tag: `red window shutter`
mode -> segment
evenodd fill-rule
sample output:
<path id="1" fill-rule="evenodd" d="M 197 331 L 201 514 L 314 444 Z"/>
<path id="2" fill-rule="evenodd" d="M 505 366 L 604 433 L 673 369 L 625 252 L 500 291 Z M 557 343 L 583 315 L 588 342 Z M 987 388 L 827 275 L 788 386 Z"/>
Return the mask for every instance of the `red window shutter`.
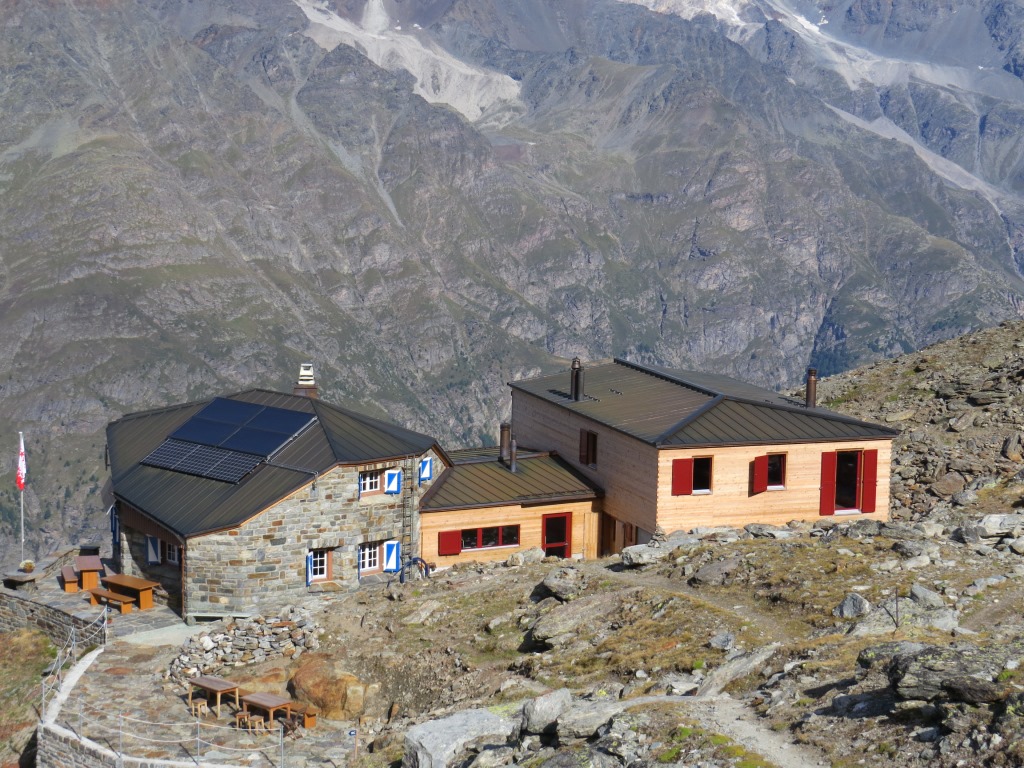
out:
<path id="1" fill-rule="evenodd" d="M 693 491 L 693 459 L 686 458 L 684 459 L 675 459 L 672 463 L 672 496 L 688 495 L 692 495 Z"/>
<path id="2" fill-rule="evenodd" d="M 767 490 L 768 480 L 768 455 L 756 456 L 753 462 L 753 494 L 763 493 Z"/>
<path id="3" fill-rule="evenodd" d="M 876 512 L 877 473 L 878 455 L 878 450 L 865 450 L 862 454 L 861 483 L 861 499 L 860 510 L 864 513 Z"/>
<path id="4" fill-rule="evenodd" d="M 461 554 L 461 547 L 462 539 L 461 530 L 443 531 L 438 533 L 438 555 L 442 556 L 457 555 Z"/>
<path id="5" fill-rule="evenodd" d="M 819 514 L 824 515 L 833 515 L 835 511 L 836 477 L 837 459 L 836 452 L 827 452 L 822 454 L 821 477 L 820 504 Z"/>

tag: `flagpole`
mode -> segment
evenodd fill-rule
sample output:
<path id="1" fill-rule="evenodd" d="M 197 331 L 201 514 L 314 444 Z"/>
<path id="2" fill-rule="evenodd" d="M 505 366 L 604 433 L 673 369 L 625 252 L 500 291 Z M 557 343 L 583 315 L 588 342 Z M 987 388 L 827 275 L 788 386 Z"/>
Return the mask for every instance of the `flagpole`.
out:
<path id="1" fill-rule="evenodd" d="M 24 549 L 25 542 L 24 523 L 24 488 L 27 472 L 24 457 L 24 445 L 23 432 L 19 431 L 19 451 L 18 464 L 16 476 L 16 483 L 20 492 L 21 543 L 21 561 L 25 562 Z"/>

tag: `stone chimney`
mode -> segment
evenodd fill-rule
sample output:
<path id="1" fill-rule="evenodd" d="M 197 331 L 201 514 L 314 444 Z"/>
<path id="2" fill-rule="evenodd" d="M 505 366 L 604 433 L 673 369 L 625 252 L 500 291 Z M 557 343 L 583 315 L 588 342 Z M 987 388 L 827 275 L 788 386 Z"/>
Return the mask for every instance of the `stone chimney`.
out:
<path id="1" fill-rule="evenodd" d="M 807 373 L 805 395 L 805 406 L 808 408 L 816 408 L 816 396 L 817 372 L 815 368 L 808 368 Z"/>
<path id="2" fill-rule="evenodd" d="M 570 396 L 573 401 L 578 401 L 582 400 L 584 393 L 584 369 L 579 357 L 575 357 L 572 362 L 570 372 Z"/>
<path id="3" fill-rule="evenodd" d="M 318 398 L 318 388 L 314 376 L 312 363 L 302 363 L 300 367 L 299 377 L 293 388 L 293 394 L 307 397 L 315 399 Z"/>

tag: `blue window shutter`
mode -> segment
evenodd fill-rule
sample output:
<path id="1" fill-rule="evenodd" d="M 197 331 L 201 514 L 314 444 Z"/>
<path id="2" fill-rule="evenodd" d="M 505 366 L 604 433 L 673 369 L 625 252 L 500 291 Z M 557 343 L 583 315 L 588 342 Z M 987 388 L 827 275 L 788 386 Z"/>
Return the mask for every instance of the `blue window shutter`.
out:
<path id="1" fill-rule="evenodd" d="M 116 506 L 112 505 L 109 509 L 110 521 L 110 531 L 115 540 L 119 537 L 119 523 Z"/>
<path id="2" fill-rule="evenodd" d="M 311 585 L 312 581 L 313 559 L 313 555 L 312 551 L 308 551 L 306 557 L 306 583 L 307 587 Z"/>
<path id="3" fill-rule="evenodd" d="M 402 483 L 402 471 L 398 469 L 393 469 L 385 471 L 385 486 L 384 493 L 392 495 L 396 495 L 401 493 Z"/>
<path id="4" fill-rule="evenodd" d="M 384 564 L 383 571 L 391 573 L 398 572 L 401 567 L 401 546 L 399 542 L 395 541 L 389 541 L 384 543 Z"/>
<path id="5" fill-rule="evenodd" d="M 146 560 L 147 564 L 160 564 L 160 554 L 159 539 L 156 537 L 147 535 L 145 538 L 146 546 Z"/>
<path id="6" fill-rule="evenodd" d="M 433 457 L 427 457 L 422 459 L 421 459 L 419 467 L 419 484 L 421 485 L 425 482 L 429 482 L 433 477 Z"/>

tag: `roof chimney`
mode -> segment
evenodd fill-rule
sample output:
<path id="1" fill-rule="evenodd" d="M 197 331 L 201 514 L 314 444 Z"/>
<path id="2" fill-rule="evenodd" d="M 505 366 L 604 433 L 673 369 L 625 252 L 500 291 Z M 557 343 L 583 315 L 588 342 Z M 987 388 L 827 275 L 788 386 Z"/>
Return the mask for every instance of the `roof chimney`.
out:
<path id="1" fill-rule="evenodd" d="M 509 471 L 515 473 L 517 470 L 517 444 L 515 438 L 510 441 L 509 469 Z"/>
<path id="2" fill-rule="evenodd" d="M 815 368 L 808 368 L 807 373 L 805 395 L 805 406 L 808 408 L 816 408 L 816 396 L 817 372 Z"/>
<path id="3" fill-rule="evenodd" d="M 584 369 L 578 356 L 574 358 L 571 365 L 570 374 L 570 395 L 572 400 L 577 401 L 582 400 L 584 392 Z"/>
<path id="4" fill-rule="evenodd" d="M 504 422 L 500 424 L 499 455 L 501 462 L 508 464 L 510 461 L 511 445 L 510 447 L 511 435 L 511 424 Z"/>
<path id="5" fill-rule="evenodd" d="M 299 377 L 293 388 L 293 394 L 307 397 L 315 399 L 318 398 L 318 388 L 314 376 L 312 363 L 302 363 L 300 367 Z"/>

